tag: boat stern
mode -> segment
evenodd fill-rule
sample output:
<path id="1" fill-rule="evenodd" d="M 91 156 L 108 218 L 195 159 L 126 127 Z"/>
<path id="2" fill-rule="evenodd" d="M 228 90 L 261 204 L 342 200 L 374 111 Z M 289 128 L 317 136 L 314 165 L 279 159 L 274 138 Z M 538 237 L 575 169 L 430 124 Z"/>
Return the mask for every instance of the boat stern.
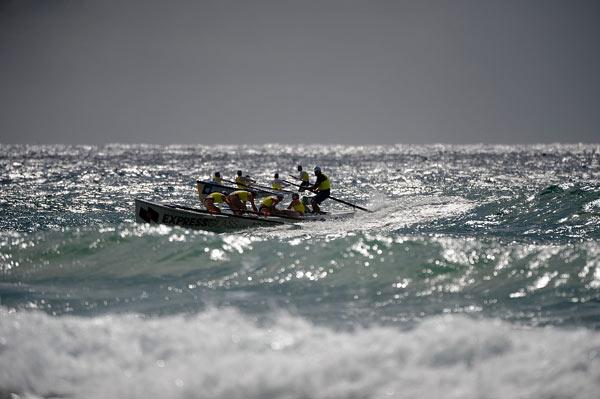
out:
<path id="1" fill-rule="evenodd" d="M 135 201 L 135 205 L 136 223 L 143 223 L 158 224 L 160 219 L 160 210 L 156 207 L 152 207 L 152 204 L 148 202 L 136 199 Z"/>

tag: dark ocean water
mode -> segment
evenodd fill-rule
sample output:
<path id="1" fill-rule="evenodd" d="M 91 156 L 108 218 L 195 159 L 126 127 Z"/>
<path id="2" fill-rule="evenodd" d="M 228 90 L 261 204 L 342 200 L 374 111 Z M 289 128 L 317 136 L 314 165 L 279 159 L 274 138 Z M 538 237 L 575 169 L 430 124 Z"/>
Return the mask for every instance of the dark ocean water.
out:
<path id="1" fill-rule="evenodd" d="M 112 397 L 269 398 L 435 398 L 596 398 L 600 385 L 600 145 L 557 145 L 529 146 L 249 146 L 147 146 L 113 145 L 100 148 L 80 146 L 0 146 L 0 396 L 100 398 Z M 208 179 L 217 169 L 230 180 L 239 168 L 267 186 L 276 171 L 286 177 L 300 162 L 309 172 L 317 164 L 332 178 L 332 195 L 376 211 L 349 219 L 217 234 L 208 232 L 135 224 L 134 198 L 142 198 L 199 207 L 195 179 Z M 348 209 L 338 202 L 326 201 L 323 207 L 330 210 Z"/>

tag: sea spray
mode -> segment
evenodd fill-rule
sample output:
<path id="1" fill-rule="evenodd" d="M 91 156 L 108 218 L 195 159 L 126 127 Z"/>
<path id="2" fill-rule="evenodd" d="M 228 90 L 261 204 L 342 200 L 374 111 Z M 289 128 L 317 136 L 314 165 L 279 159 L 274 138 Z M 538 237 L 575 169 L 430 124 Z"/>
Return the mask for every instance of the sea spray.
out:
<path id="1" fill-rule="evenodd" d="M 281 313 L 273 314 L 269 321 L 258 322 L 232 309 L 209 309 L 191 316 L 168 316 L 159 319 L 130 315 L 107 315 L 95 318 L 65 317 L 55 318 L 39 312 L 3 312 L 0 328 L 0 383 L 4 393 L 13 392 L 26 397 L 190 397 L 236 397 L 253 398 L 276 397 L 352 397 L 373 398 L 392 397 L 415 398 L 444 396 L 451 398 L 478 397 L 501 398 L 594 397 L 600 375 L 600 336 L 586 329 L 520 329 L 494 319 L 476 320 L 462 316 L 437 316 L 425 319 L 409 329 L 373 326 L 345 331 L 314 325 L 300 318 Z"/>

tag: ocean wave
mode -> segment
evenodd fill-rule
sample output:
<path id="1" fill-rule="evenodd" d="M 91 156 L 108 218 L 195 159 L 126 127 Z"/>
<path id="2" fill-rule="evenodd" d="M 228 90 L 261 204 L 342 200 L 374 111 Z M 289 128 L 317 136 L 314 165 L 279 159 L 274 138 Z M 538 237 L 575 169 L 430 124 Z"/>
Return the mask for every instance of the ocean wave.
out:
<path id="1" fill-rule="evenodd" d="M 291 310 L 317 321 L 343 324 L 344 321 L 401 323 L 417 320 L 423 316 L 447 313 L 480 314 L 533 324 L 585 324 L 593 328 L 600 327 L 594 319 L 598 307 L 600 282 L 600 245 L 594 241 L 560 244 L 546 244 L 506 241 L 492 237 L 480 238 L 425 234 L 400 235 L 383 232 L 369 233 L 341 230 L 320 235 L 301 230 L 280 237 L 272 229 L 234 234 L 219 234 L 175 228 L 130 224 L 107 228 L 73 228 L 58 232 L 16 233 L 4 238 L 0 258 L 2 281 L 0 298 L 6 307 L 40 309 L 56 314 L 72 312 L 83 314 L 111 311 L 153 313 L 194 312 L 213 305 L 232 305 L 258 314 L 268 306 Z"/>
<path id="2" fill-rule="evenodd" d="M 283 313 L 273 314 L 270 320 L 259 322 L 230 308 L 210 309 L 192 316 L 146 317 L 130 314 L 88 318 L 70 317 L 51 317 L 41 312 L 10 312 L 0 307 L 0 392 L 4 397 L 12 393 L 25 398 L 56 397 L 98 398 L 125 397 L 295 398 L 299 397 L 346 398 L 422 397 L 549 398 L 561 397 L 594 398 L 600 388 L 600 334 L 586 329 L 541 328 L 521 329 L 495 319 L 474 319 L 463 316 L 440 316 L 426 318 L 410 329 L 376 326 L 345 331 L 315 325 L 302 318 Z"/>

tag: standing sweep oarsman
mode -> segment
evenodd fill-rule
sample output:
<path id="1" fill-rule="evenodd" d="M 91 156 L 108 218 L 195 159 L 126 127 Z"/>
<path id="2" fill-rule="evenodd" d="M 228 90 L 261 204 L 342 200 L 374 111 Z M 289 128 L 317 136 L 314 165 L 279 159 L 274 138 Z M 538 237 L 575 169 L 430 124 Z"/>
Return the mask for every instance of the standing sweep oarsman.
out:
<path id="1" fill-rule="evenodd" d="M 311 199 L 311 204 L 313 209 L 313 213 L 320 213 L 320 209 L 319 205 L 327 198 L 330 196 L 330 182 L 329 178 L 326 174 L 322 172 L 320 167 L 316 166 L 314 169 L 314 174 L 316 175 L 317 179 L 313 186 L 307 186 L 307 190 L 311 191 L 316 192 L 317 195 Z"/>

